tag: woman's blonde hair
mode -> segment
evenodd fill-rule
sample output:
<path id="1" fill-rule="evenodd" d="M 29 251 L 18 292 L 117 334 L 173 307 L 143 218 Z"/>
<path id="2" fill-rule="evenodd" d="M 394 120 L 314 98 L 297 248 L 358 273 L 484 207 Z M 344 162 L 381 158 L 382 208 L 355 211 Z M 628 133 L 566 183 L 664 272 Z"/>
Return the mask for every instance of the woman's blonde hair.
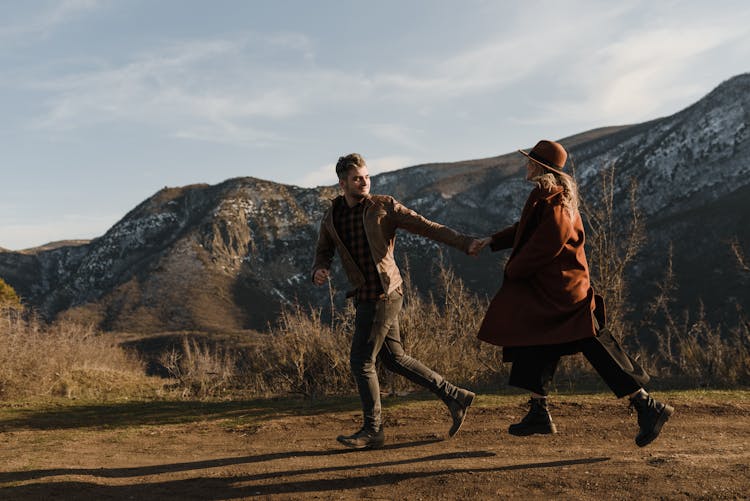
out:
<path id="1" fill-rule="evenodd" d="M 536 182 L 540 187 L 548 191 L 558 187 L 563 187 L 562 198 L 562 205 L 569 213 L 571 221 L 575 221 L 578 210 L 579 203 L 577 186 L 575 180 L 570 176 L 553 173 L 542 169 L 544 173 L 531 179 Z"/>

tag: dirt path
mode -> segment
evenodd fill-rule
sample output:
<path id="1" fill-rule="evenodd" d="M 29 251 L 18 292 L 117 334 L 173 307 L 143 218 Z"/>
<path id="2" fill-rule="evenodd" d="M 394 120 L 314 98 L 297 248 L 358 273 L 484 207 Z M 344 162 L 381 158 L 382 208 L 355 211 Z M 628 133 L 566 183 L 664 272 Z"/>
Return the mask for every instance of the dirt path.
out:
<path id="1" fill-rule="evenodd" d="M 387 446 L 382 450 L 359 452 L 342 451 L 334 439 L 337 433 L 355 431 L 360 417 L 353 399 L 320 406 L 278 406 L 274 403 L 156 404 L 130 404 L 119 406 L 62 407 L 43 410 L 0 408 L 0 499 L 239 499 L 256 497 L 278 499 L 495 499 L 499 498 L 616 499 L 750 499 L 750 392 L 705 394 L 677 393 L 668 397 L 677 409 L 658 441 L 642 450 L 634 445 L 635 415 L 629 415 L 625 404 L 604 396 L 567 396 L 557 398 L 551 410 L 560 433 L 554 436 L 512 437 L 503 431 L 524 414 L 524 397 L 479 396 L 461 432 L 452 440 L 443 440 L 450 422 L 442 404 L 429 399 L 386 399 Z"/>

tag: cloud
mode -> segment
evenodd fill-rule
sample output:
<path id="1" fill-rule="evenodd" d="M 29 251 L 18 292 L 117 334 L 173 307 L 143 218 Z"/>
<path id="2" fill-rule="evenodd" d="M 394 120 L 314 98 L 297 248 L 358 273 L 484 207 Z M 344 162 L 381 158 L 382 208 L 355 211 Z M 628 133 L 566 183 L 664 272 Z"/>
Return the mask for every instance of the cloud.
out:
<path id="1" fill-rule="evenodd" d="M 481 107 L 503 111 L 525 99 L 525 116 L 516 123 L 547 124 L 591 122 L 606 124 L 637 120 L 702 91 L 706 83 L 684 78 L 688 67 L 704 52 L 747 33 L 747 15 L 732 23 L 723 18 L 702 28 L 700 16 L 692 24 L 681 17 L 671 21 L 664 11 L 672 7 L 632 1 L 615 7 L 583 0 L 573 3 L 541 2 L 529 8 L 515 8 L 508 26 L 451 53 L 412 53 L 405 49 L 402 59 L 354 71 L 343 61 L 327 66 L 316 62 L 317 41 L 297 32 L 249 33 L 239 37 L 180 41 L 127 55 L 125 60 L 72 64 L 68 68 L 87 67 L 61 76 L 33 77 L 15 85 L 38 92 L 45 113 L 32 119 L 32 128 L 63 131 L 114 123 L 149 127 L 169 137 L 244 146 L 290 146 L 295 141 L 290 124 L 303 124 L 320 117 L 333 136 L 346 127 L 330 117 L 346 111 L 353 121 L 345 126 L 369 133 L 392 150 L 417 153 L 426 149 L 431 127 L 416 127 L 411 120 L 437 116 L 451 106 L 451 116 L 464 112 L 467 119 Z M 98 2 L 69 3 L 70 13 Z M 632 20 L 652 17 L 659 21 L 638 25 Z"/>
<path id="2" fill-rule="evenodd" d="M 490 34 L 479 43 L 465 47 L 452 54 L 435 55 L 415 64 L 413 70 L 400 73 L 378 75 L 373 78 L 374 86 L 404 98 L 421 102 L 454 98 L 488 92 L 497 92 L 537 74 L 554 79 L 567 65 L 567 61 L 587 39 L 600 32 L 614 19 L 633 7 L 606 5 L 583 1 L 575 2 L 543 2 L 543 6 L 512 11 L 506 6 L 487 15 L 508 16 L 512 18 L 505 29 Z M 586 10 L 585 19 L 580 16 L 580 10 Z"/>
<path id="3" fill-rule="evenodd" d="M 264 82 L 243 64 L 244 51 L 247 47 L 247 41 L 209 40 L 175 44 L 154 52 L 138 55 L 123 65 L 111 67 L 107 65 L 78 73 L 50 79 L 36 84 L 35 89 L 48 94 L 47 113 L 33 122 L 34 128 L 66 130 L 112 122 L 133 122 L 164 128 L 176 137 L 228 142 L 260 141 L 264 142 L 278 140 L 277 136 L 245 122 L 255 118 L 282 119 L 297 113 L 300 107 L 298 97 L 269 82 Z M 277 38 L 271 41 L 278 47 L 284 44 Z M 294 47 L 302 43 L 294 38 Z"/>
<path id="4" fill-rule="evenodd" d="M 256 146 L 266 146 L 291 141 L 287 137 L 265 130 L 254 127 L 246 126 L 242 126 L 230 121 L 225 120 L 215 119 L 211 125 L 192 125 L 188 126 L 184 129 L 175 129 L 172 135 L 177 138 L 191 140 L 204 141 L 234 145 L 245 145 L 252 144 Z"/>
<path id="5" fill-rule="evenodd" d="M 287 141 L 285 135 L 278 132 L 291 117 L 365 105 L 379 111 L 389 104 L 407 104 L 407 110 L 429 107 L 443 99 L 454 98 L 518 78 L 513 71 L 478 69 L 468 72 L 474 61 L 493 53 L 493 61 L 511 57 L 514 48 L 503 43 L 472 49 L 445 62 L 431 61 L 401 74 L 374 69 L 371 74 L 356 74 L 344 68 L 318 66 L 315 62 L 314 44 L 302 35 L 275 33 L 267 36 L 252 34 L 243 38 L 198 40 L 175 43 L 130 56 L 127 61 L 119 63 L 82 61 L 69 67 L 88 65 L 87 69 L 58 76 L 30 77 L 15 84 L 40 92 L 45 112 L 31 121 L 30 126 L 37 129 L 67 131 L 109 123 L 141 124 L 157 128 L 174 137 L 234 144 L 268 145 Z M 410 126 L 383 123 L 365 124 L 359 126 L 395 146 L 419 149 L 418 136 L 423 132 Z"/>
<path id="6" fill-rule="evenodd" d="M 660 22 L 648 23 L 628 29 L 609 38 L 610 42 L 593 51 L 586 52 L 570 66 L 568 74 L 559 84 L 572 90 L 564 97 L 554 97 L 539 106 L 538 112 L 525 119 L 527 123 L 583 122 L 595 119 L 602 124 L 632 123 L 677 111 L 677 107 L 689 104 L 706 93 L 706 86 L 718 83 L 706 68 L 698 66 L 708 53 L 750 36 L 748 10 L 740 11 L 695 13 L 689 21 L 683 17 L 671 19 L 662 12 L 650 13 Z"/>
<path id="7" fill-rule="evenodd" d="M 31 18 L 19 21 L 14 24 L 0 25 L 0 40 L 6 43 L 13 42 L 37 42 L 39 38 L 47 38 L 55 28 L 68 22 L 83 13 L 97 9 L 105 5 L 103 0 L 65 0 L 56 2 L 51 6 L 36 12 Z"/>
<path id="8" fill-rule="evenodd" d="M 312 44 L 302 35 L 275 33 L 267 36 L 251 35 L 237 39 L 215 39 L 181 42 L 132 56 L 129 61 L 116 65 L 100 62 L 84 71 L 36 79 L 16 80 L 16 85 L 31 88 L 42 95 L 46 112 L 30 121 L 29 126 L 34 129 L 65 131 L 111 123 L 141 124 L 159 129 L 173 137 L 232 144 L 260 146 L 290 141 L 286 135 L 279 132 L 290 118 L 306 113 L 322 113 L 331 109 L 364 102 L 376 92 L 370 81 L 347 71 L 317 67 L 311 62 L 314 58 Z M 376 135 L 389 136 L 386 128 L 375 125 Z M 397 139 L 397 134 L 390 132 L 391 139 Z"/>
<path id="9" fill-rule="evenodd" d="M 417 151 L 425 151 L 428 147 L 419 139 L 424 139 L 425 131 L 397 123 L 374 123 L 372 124 L 366 124 L 362 126 L 370 135 L 385 140 L 390 144 Z"/>
<path id="10" fill-rule="evenodd" d="M 456 51 L 452 54 L 405 54 L 403 59 L 359 72 L 353 71 L 345 65 L 321 66 L 316 63 L 316 44 L 301 33 L 248 34 L 232 39 L 211 39 L 177 42 L 129 56 L 125 62 L 102 62 L 83 71 L 47 78 L 33 86 L 45 95 L 46 113 L 32 123 L 37 128 L 66 130 L 112 122 L 129 122 L 158 127 L 171 136 L 216 142 L 268 144 L 285 140 L 273 127 L 293 117 L 365 105 L 376 112 L 398 104 L 407 112 L 429 113 L 431 107 L 444 102 L 489 91 L 493 92 L 519 81 L 543 67 L 563 49 L 563 44 L 543 57 L 530 58 L 525 55 L 535 51 L 541 53 L 549 42 L 532 28 L 539 18 L 527 17 L 511 31 L 491 35 L 483 42 Z M 416 137 L 422 132 L 407 125 L 376 124 L 362 126 L 393 145 L 410 148 L 420 147 Z M 564 26 L 549 22 L 548 37 L 553 39 L 574 38 Z"/>

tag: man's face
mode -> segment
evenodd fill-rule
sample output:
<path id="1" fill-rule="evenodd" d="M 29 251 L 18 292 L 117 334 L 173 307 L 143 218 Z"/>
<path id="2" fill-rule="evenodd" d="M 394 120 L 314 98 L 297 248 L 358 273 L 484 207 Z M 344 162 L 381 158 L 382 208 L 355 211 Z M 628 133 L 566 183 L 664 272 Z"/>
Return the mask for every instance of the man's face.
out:
<path id="1" fill-rule="evenodd" d="M 370 193 L 370 179 L 367 168 L 368 167 L 364 166 L 359 168 L 351 168 L 348 170 L 346 179 L 339 180 L 339 184 L 344 193 L 344 195 L 351 199 L 360 200 Z"/>

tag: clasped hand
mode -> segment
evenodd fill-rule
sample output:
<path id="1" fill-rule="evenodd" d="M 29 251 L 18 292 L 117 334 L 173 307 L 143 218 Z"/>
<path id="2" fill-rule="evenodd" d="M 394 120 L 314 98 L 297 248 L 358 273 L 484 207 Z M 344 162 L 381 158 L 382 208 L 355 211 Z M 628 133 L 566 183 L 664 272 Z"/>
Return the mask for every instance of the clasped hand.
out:
<path id="1" fill-rule="evenodd" d="M 474 239 L 471 243 L 466 253 L 471 256 L 478 256 L 482 249 L 491 243 L 491 237 L 488 237 L 480 239 Z"/>

